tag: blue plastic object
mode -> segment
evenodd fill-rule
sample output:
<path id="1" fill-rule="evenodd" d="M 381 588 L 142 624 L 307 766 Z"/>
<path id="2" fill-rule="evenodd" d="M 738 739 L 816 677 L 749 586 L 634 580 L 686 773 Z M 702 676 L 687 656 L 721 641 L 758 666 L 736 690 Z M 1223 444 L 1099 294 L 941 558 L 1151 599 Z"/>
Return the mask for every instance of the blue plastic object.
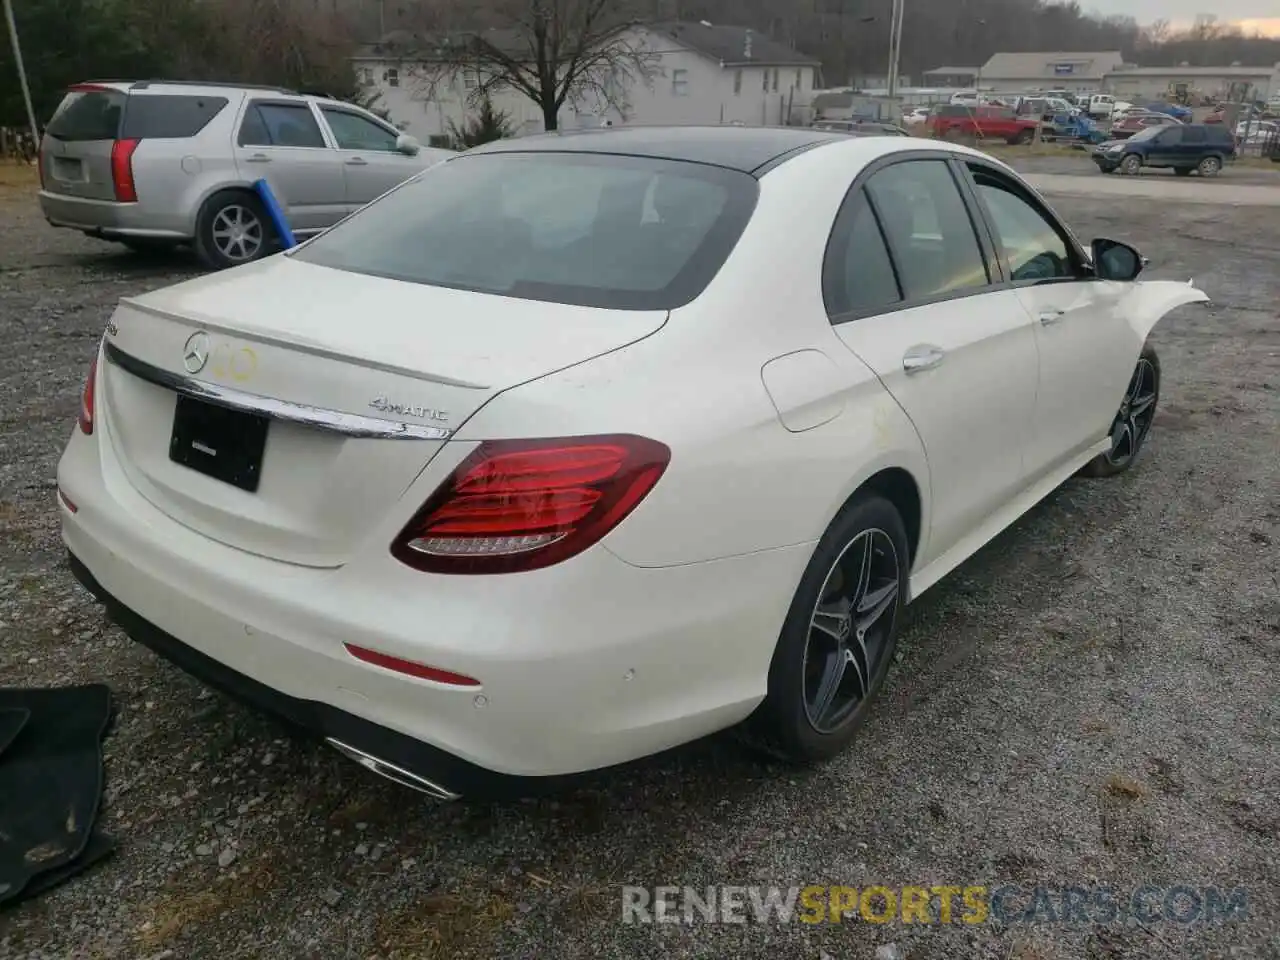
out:
<path id="1" fill-rule="evenodd" d="M 268 214 L 284 249 L 288 249 L 296 245 L 296 240 L 289 226 L 283 210 L 266 179 L 259 179 L 254 183 L 254 187 Z"/>

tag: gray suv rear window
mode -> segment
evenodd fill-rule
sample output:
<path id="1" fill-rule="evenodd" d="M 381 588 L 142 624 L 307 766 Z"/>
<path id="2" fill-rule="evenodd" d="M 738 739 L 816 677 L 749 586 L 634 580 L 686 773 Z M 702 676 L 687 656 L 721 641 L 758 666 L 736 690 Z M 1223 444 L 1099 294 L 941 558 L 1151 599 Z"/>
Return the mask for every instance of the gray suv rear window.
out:
<path id="1" fill-rule="evenodd" d="M 55 112 L 46 129 L 47 135 L 63 141 L 113 140 L 117 138 L 126 101 L 125 93 L 108 87 L 92 88 L 70 89 Z"/>
<path id="2" fill-rule="evenodd" d="M 194 137 L 228 104 L 227 98 L 212 96 L 134 94 L 129 98 L 124 115 L 121 137 L 125 139 L 185 138 Z"/>
<path id="3" fill-rule="evenodd" d="M 613 309 L 656 310 L 673 309 L 695 298 L 716 274 L 738 240 L 754 209 L 759 185 L 750 175 L 704 164 L 620 156 L 565 153 L 494 153 L 459 157 L 436 165 L 290 254 L 298 260 L 352 272 L 412 282 L 528 299 Z"/>

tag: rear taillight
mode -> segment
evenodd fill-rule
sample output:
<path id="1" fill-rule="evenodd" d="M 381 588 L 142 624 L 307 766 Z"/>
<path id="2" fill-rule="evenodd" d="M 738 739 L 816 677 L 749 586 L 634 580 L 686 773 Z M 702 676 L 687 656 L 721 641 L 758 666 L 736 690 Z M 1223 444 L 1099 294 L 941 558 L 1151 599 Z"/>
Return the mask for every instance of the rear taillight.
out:
<path id="1" fill-rule="evenodd" d="M 603 436 L 525 441 L 486 441 L 466 458 L 401 533 L 392 546 L 392 554 L 411 567 L 428 572 L 472 574 L 520 572 L 550 566 L 586 550 L 618 525 L 653 488 L 670 462 L 670 449 L 655 441 L 631 435 Z"/>
<path id="2" fill-rule="evenodd" d="M 86 435 L 92 435 L 94 426 L 96 379 L 98 364 L 98 356 L 95 352 L 84 384 L 78 420 L 80 430 Z"/>
<path id="3" fill-rule="evenodd" d="M 137 202 L 137 197 L 132 165 L 132 157 L 140 142 L 138 139 L 124 139 L 113 142 L 111 157 L 111 172 L 116 200 L 120 202 Z"/>

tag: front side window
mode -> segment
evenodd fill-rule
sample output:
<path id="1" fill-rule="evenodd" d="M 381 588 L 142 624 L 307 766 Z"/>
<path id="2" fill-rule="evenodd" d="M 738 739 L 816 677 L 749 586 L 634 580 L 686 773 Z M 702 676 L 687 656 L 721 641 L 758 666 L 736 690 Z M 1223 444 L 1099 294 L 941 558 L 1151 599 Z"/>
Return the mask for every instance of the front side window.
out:
<path id="1" fill-rule="evenodd" d="M 269 146 L 282 147 L 325 148 L 326 144 L 311 109 L 306 104 L 292 104 L 255 101 L 249 104 L 241 125 L 238 142 L 242 146 Z"/>
<path id="2" fill-rule="evenodd" d="M 980 167 L 971 167 L 978 194 L 986 208 L 993 228 L 1003 251 L 1006 272 L 1015 283 L 1074 278 L 1076 273 L 1068 244 L 1056 225 L 1049 220 L 1010 183 Z"/>
<path id="3" fill-rule="evenodd" d="M 967 209 L 947 162 L 943 160 L 914 160 L 895 164 L 870 176 L 866 189 L 888 240 L 906 301 L 913 301 L 955 294 L 984 287 L 989 283 L 985 260 Z"/>
<path id="4" fill-rule="evenodd" d="M 673 69 L 672 74 L 672 95 L 681 97 L 688 96 L 689 88 L 688 71 L 685 69 Z"/>
<path id="5" fill-rule="evenodd" d="M 321 108 L 339 149 L 395 152 L 398 135 L 366 118 L 348 111 L 328 108 Z"/>
<path id="6" fill-rule="evenodd" d="M 664 310 L 688 303 L 706 287 L 737 242 L 754 209 L 759 185 L 749 174 L 700 164 L 592 154 L 480 153 L 437 164 L 289 255 L 302 261 L 363 274 L 503 296 L 613 309 Z"/>

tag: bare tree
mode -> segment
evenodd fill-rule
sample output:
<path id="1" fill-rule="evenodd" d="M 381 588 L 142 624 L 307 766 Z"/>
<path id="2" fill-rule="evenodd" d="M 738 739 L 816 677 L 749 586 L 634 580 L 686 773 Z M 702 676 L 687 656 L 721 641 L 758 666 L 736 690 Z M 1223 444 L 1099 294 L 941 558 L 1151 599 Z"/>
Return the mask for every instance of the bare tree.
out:
<path id="1" fill-rule="evenodd" d="M 410 71 L 421 91 L 432 97 L 442 84 L 452 84 L 460 74 L 467 78 L 469 104 L 475 108 L 501 92 L 511 91 L 527 97 L 541 109 L 546 131 L 557 129 L 560 110 L 568 103 L 591 102 L 628 113 L 627 91 L 637 82 L 649 82 L 659 60 L 635 31 L 634 5 L 626 0 L 497 0 L 484 11 L 485 28 L 446 32 L 403 59 L 415 62 Z"/>

